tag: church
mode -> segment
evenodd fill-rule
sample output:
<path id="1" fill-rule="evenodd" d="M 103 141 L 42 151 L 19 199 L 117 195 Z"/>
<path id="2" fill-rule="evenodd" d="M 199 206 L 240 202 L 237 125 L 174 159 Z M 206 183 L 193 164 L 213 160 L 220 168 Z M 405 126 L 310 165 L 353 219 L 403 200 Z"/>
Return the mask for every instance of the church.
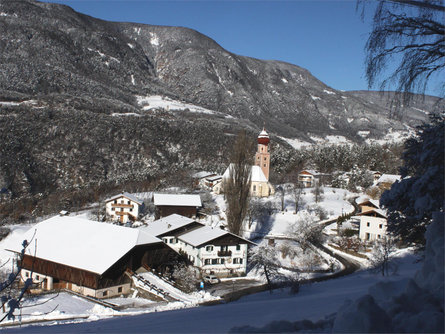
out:
<path id="1" fill-rule="evenodd" d="M 251 186 L 250 193 L 252 197 L 267 197 L 274 194 L 274 188 L 269 181 L 270 169 L 270 156 L 269 147 L 270 139 L 268 134 L 264 128 L 263 128 L 258 137 L 257 142 L 258 144 L 254 164 L 251 169 Z M 213 186 L 213 192 L 219 194 L 223 192 L 223 186 L 224 180 L 229 178 L 231 165 L 226 170 L 222 177 L 222 181 Z"/>

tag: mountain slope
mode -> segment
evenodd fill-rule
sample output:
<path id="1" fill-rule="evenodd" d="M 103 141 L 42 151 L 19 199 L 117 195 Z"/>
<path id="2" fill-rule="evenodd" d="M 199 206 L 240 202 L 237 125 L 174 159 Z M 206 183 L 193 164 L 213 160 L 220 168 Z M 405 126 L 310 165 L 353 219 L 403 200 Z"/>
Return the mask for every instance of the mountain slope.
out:
<path id="1" fill-rule="evenodd" d="M 311 142 L 315 136 L 340 135 L 355 141 L 363 141 L 359 131 L 368 131 L 370 137 L 380 137 L 389 129 L 406 130 L 405 122 L 389 119 L 385 108 L 351 93 L 337 91 L 327 86 L 300 67 L 277 61 L 265 61 L 236 55 L 223 49 L 213 40 L 191 29 L 137 24 L 107 22 L 78 13 L 66 6 L 25 0 L 15 1 L 0 0 L 0 127 L 1 148 L 0 187 L 8 190 L 15 197 L 50 193 L 62 189 L 79 189 L 106 184 L 119 184 L 131 181 L 152 179 L 167 173 L 174 174 L 200 168 L 222 170 L 227 161 L 233 136 L 242 127 L 254 138 L 264 122 L 273 136 L 273 152 L 290 150 L 276 136 L 302 139 Z"/>

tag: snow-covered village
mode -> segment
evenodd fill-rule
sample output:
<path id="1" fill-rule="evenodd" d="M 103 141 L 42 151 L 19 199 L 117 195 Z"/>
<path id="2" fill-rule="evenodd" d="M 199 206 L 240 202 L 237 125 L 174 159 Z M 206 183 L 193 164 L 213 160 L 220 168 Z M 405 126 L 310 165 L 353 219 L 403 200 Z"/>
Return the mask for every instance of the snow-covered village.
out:
<path id="1" fill-rule="evenodd" d="M 443 87 L 443 23 L 436 18 L 445 11 L 442 1 L 379 1 L 357 4 L 371 19 L 356 22 L 343 12 L 357 5 L 344 2 L 276 2 L 271 8 L 269 1 L 196 3 L 187 2 L 151 2 L 101 2 L 0 0 L 1 51 L 0 62 L 0 283 L 1 292 L 0 329 L 5 332 L 60 333 L 293 333 L 444 333 L 444 173 L 444 93 L 428 87 Z M 333 39 L 337 28 L 330 23 L 338 12 L 348 29 L 347 38 L 364 42 L 357 34 L 362 28 L 370 35 L 364 51 L 367 86 L 383 81 L 380 91 L 365 90 L 359 84 L 323 83 L 307 70 L 284 61 L 268 60 L 252 48 L 252 58 L 229 52 L 198 31 L 192 21 L 183 21 L 191 12 L 214 18 L 213 29 L 230 19 L 234 41 L 250 31 L 236 28 L 240 18 L 253 11 L 258 17 L 272 19 L 262 27 L 257 19 L 247 19 L 260 35 L 275 26 L 284 31 L 282 18 L 300 9 L 301 20 L 315 17 L 326 26 L 321 33 Z M 398 64 L 386 59 L 396 53 L 403 56 L 395 73 L 384 72 Z M 145 20 L 133 15 L 149 9 L 153 11 Z M 106 5 L 114 16 L 104 16 Z M 424 53 L 440 54 L 435 58 L 427 58 Z M 296 21 L 291 29 L 301 29 Z"/>

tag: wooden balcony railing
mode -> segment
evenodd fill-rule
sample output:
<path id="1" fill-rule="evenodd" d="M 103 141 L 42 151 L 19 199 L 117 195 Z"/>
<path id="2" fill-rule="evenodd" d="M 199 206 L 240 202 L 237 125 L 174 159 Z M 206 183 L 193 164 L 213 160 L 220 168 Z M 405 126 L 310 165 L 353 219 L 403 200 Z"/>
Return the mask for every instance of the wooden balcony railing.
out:
<path id="1" fill-rule="evenodd" d="M 218 256 L 223 257 L 227 257 L 232 256 L 232 252 L 230 251 L 218 251 Z"/>
<path id="2" fill-rule="evenodd" d="M 116 203 L 112 203 L 112 205 L 110 206 L 115 207 L 129 208 L 133 208 L 133 205 L 129 204 Z"/>

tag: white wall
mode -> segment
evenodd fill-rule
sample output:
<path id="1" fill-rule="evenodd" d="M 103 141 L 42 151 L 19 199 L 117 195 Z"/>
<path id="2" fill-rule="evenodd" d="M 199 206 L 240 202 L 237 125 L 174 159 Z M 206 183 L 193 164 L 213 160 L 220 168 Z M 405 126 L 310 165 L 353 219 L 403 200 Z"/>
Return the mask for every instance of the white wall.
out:
<path id="1" fill-rule="evenodd" d="M 140 208 L 139 204 L 123 196 L 120 196 L 120 197 L 114 200 L 107 202 L 105 206 L 106 206 L 106 212 L 107 216 L 111 218 L 114 221 L 119 221 L 120 217 L 119 215 L 116 215 L 116 211 L 121 211 L 126 212 L 137 218 L 139 214 L 139 210 Z M 117 201 L 117 204 L 133 205 L 132 206 L 131 208 L 127 207 L 115 207 L 111 206 Z M 129 219 L 127 213 L 124 217 L 123 223 L 125 223 L 129 221 Z"/>
<path id="2" fill-rule="evenodd" d="M 368 216 L 360 216 L 360 228 L 359 235 L 360 239 L 365 240 L 374 240 L 382 238 L 386 235 L 387 221 L 385 218 L 376 217 Z"/>

